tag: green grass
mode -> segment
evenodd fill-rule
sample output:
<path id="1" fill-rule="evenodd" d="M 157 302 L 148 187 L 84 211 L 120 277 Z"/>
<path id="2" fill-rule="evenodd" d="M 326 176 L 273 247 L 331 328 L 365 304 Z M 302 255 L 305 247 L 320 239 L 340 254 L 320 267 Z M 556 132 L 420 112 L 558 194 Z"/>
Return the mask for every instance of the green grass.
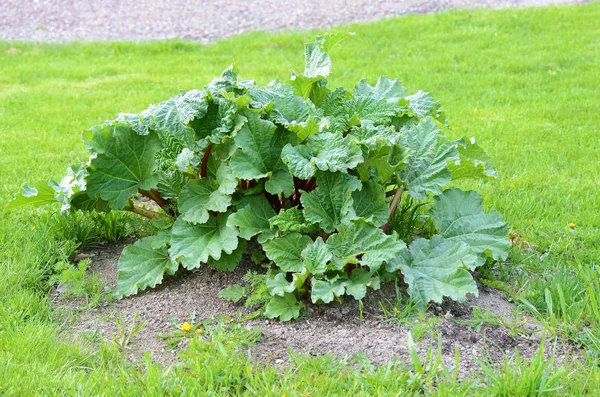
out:
<path id="1" fill-rule="evenodd" d="M 409 17 L 346 27 L 358 34 L 332 51 L 334 70 L 331 84 L 348 86 L 364 77 L 373 82 L 381 74 L 400 78 L 411 91 L 422 89 L 433 93 L 448 115 L 451 137 L 474 136 L 494 157 L 500 178 L 494 182 L 474 186 L 484 195 L 486 208 L 496 208 L 520 235 L 523 248 L 514 250 L 508 263 L 497 266 L 500 280 L 514 283 L 514 298 L 543 323 L 551 334 L 578 344 L 593 357 L 600 356 L 600 287 L 598 278 L 600 250 L 600 162 L 598 151 L 600 131 L 600 23 L 600 3 L 585 6 L 493 11 L 478 10 Z M 253 366 L 242 356 L 218 354 L 216 344 L 193 346 L 178 367 L 165 370 L 150 362 L 135 366 L 124 361 L 123 354 L 110 345 L 90 349 L 83 340 L 65 345 L 65 328 L 48 300 L 48 281 L 57 262 L 66 260 L 83 241 L 62 242 L 47 210 L 27 210 L 1 216 L 0 227 L 0 394 L 84 394 L 165 395 L 201 391 L 216 394 L 302 395 L 352 395 L 437 390 L 440 394 L 483 393 L 491 389 L 495 395 L 537 395 L 542 386 L 570 396 L 598 390 L 600 375 L 596 361 L 575 364 L 539 361 L 486 368 L 487 385 L 468 382 L 458 385 L 450 377 L 430 378 L 407 366 L 363 369 L 328 358 L 313 360 L 299 355 L 288 370 Z M 184 89 L 201 87 L 235 61 L 243 78 L 255 78 L 259 83 L 288 78 L 290 68 L 302 69 L 302 43 L 311 40 L 315 31 L 278 34 L 254 33 L 206 46 L 178 41 L 151 43 L 76 43 L 64 45 L 0 42 L 0 207 L 25 183 L 60 176 L 71 161 L 87 157 L 79 138 L 82 131 L 121 112 L 137 112 Z M 560 379 L 546 376 L 546 368 L 560 368 Z"/>

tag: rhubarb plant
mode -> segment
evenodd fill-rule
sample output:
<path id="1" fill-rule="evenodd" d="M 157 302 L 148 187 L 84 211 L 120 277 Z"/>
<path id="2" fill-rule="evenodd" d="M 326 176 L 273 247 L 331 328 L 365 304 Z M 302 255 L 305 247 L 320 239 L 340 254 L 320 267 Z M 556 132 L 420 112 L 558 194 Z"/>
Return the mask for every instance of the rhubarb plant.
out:
<path id="1" fill-rule="evenodd" d="M 163 229 L 125 248 L 120 258 L 116 294 L 121 299 L 161 283 L 165 274 L 207 266 L 230 271 L 239 264 L 249 247 L 263 253 L 268 269 L 263 276 L 270 298 L 263 311 L 268 318 L 296 319 L 307 302 L 328 303 L 345 297 L 362 300 L 370 289 L 379 289 L 382 280 L 402 278 L 417 305 L 422 307 L 446 297 L 461 301 L 478 290 L 470 272 L 487 261 L 506 258 L 508 251 L 507 227 L 497 212 L 483 212 L 481 195 L 449 186 L 454 180 L 466 178 L 493 179 L 496 175 L 486 152 L 472 139 L 451 140 L 444 135 L 444 119 L 439 103 L 423 90 L 410 95 L 398 80 L 380 76 L 374 85 L 363 79 L 352 89 L 329 87 L 327 78 L 333 70 L 329 50 L 349 34 L 327 34 L 306 45 L 304 73 L 293 72 L 289 84 L 275 80 L 262 88 L 250 80 L 238 80 L 234 66 L 201 89 L 190 90 L 136 114 L 123 114 L 83 133 L 83 141 L 90 154 L 88 162 L 72 165 L 60 181 L 23 187 L 23 194 L 7 205 L 9 209 L 28 204 L 40 205 L 59 200 L 62 211 L 129 211 L 148 218 L 162 220 Z M 435 224 L 436 235 L 402 238 L 389 226 L 401 201 L 408 198 L 430 205 L 423 215 Z M 142 196 L 155 202 L 155 210 L 138 205 Z M 241 299 L 243 289 L 235 286 L 236 300 Z"/>

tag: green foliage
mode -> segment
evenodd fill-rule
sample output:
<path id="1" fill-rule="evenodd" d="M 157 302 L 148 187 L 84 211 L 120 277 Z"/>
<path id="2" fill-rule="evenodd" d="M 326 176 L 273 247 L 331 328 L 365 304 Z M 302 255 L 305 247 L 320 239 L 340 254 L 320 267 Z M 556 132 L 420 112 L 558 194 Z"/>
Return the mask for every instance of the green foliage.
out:
<path id="1" fill-rule="evenodd" d="M 268 293 L 264 315 L 286 321 L 298 317 L 304 305 L 300 299 L 328 303 L 348 295 L 359 301 L 365 297 L 369 288 L 378 289 L 382 279 L 396 279 L 402 272 L 415 305 L 423 307 L 431 300 L 438 302 L 445 296 L 462 301 L 468 293 L 478 294 L 470 272 L 489 259 L 503 259 L 508 253 L 507 229 L 497 213 L 483 213 L 480 195 L 446 187 L 454 179 L 471 177 L 485 179 L 495 175 L 486 152 L 470 140 L 449 140 L 440 128 L 444 125 L 443 116 L 431 94 L 420 91 L 410 96 L 400 82 L 381 76 L 373 87 L 365 80 L 358 82 L 353 90 L 328 88 L 327 79 L 332 69 L 328 51 L 348 34 L 328 34 L 305 46 L 306 63 L 303 75 L 293 72 L 290 85 L 275 80 L 263 88 L 250 81 L 237 81 L 237 72 L 232 66 L 201 90 L 190 90 L 136 114 L 124 114 L 84 133 L 84 145 L 92 153 L 87 163 L 69 167 L 66 178 L 49 184 L 64 208 L 101 211 L 124 210 L 161 221 L 165 226 L 158 235 L 147 237 L 126 248 L 120 259 L 116 297 L 129 296 L 161 282 L 165 273 L 174 274 L 180 266 L 189 270 L 207 264 L 221 270 L 232 270 L 240 262 L 248 240 L 256 240 L 271 263 L 260 294 Z M 415 236 L 412 226 L 398 235 L 392 222 L 399 207 L 403 211 L 403 196 L 419 201 L 433 199 L 433 207 L 421 216 L 436 225 L 435 235 Z M 50 189 L 25 187 L 26 199 L 18 199 L 12 207 L 28 203 L 38 205 L 48 201 Z M 233 289 L 222 292 L 224 297 L 238 301 L 247 291 Z M 158 212 L 138 205 L 140 195 L 155 202 Z"/>

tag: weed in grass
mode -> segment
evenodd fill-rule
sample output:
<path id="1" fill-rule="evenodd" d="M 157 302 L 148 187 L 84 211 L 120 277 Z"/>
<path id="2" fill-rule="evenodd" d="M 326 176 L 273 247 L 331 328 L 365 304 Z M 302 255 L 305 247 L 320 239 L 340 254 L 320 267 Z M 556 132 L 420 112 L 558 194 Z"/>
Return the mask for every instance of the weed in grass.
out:
<path id="1" fill-rule="evenodd" d="M 477 360 L 483 372 L 486 376 L 483 381 L 487 388 L 489 395 L 512 396 L 539 396 L 557 392 L 564 388 L 562 381 L 567 373 L 567 369 L 556 364 L 556 352 L 554 348 L 548 361 L 545 356 L 545 342 L 543 338 L 538 351 L 529 362 L 522 359 L 518 349 L 515 350 L 515 357 L 511 360 L 506 360 L 499 368 L 494 361 Z"/>
<path id="2" fill-rule="evenodd" d="M 69 263 L 61 262 L 57 263 L 54 268 L 56 274 L 50 277 L 49 284 L 54 285 L 58 284 L 58 289 L 63 297 L 85 298 L 89 307 L 96 307 L 101 303 L 103 298 L 102 293 L 102 284 L 96 274 L 90 273 L 88 269 L 91 263 L 91 259 L 83 259 L 75 266 Z"/>
<path id="3" fill-rule="evenodd" d="M 125 324 L 122 314 L 119 316 L 115 322 L 117 333 L 113 338 L 113 342 L 122 349 L 130 349 L 132 341 L 134 336 L 141 331 L 146 322 L 145 320 L 138 323 L 139 312 L 137 310 L 134 314 L 132 322 L 129 326 Z"/>

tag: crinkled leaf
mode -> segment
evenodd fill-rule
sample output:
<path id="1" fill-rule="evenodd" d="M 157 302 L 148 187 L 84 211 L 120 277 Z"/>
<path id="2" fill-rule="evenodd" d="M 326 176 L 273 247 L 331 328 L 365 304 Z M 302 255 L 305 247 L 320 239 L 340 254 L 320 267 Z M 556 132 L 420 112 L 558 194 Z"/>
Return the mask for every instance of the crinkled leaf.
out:
<path id="1" fill-rule="evenodd" d="M 319 131 L 320 127 L 320 122 L 319 124 L 311 114 L 305 121 L 299 122 L 292 122 L 286 127 L 291 131 L 295 133 L 298 138 L 300 142 L 302 142 Z"/>
<path id="2" fill-rule="evenodd" d="M 307 246 L 301 253 L 304 266 L 310 275 L 319 275 L 324 273 L 327 269 L 329 263 L 333 257 L 331 252 L 321 237 L 318 237 L 315 241 Z"/>
<path id="3" fill-rule="evenodd" d="M 306 122 L 311 111 L 308 101 L 299 96 L 290 96 L 292 97 L 278 98 L 274 103 L 268 117 L 273 121 L 287 127 L 293 122 L 296 123 Z"/>
<path id="4" fill-rule="evenodd" d="M 246 292 L 245 288 L 239 285 L 233 285 L 226 288 L 219 292 L 218 297 L 222 298 L 229 301 L 236 303 L 240 301 L 244 297 Z"/>
<path id="5" fill-rule="evenodd" d="M 378 100 L 384 100 L 391 103 L 397 104 L 399 100 L 406 95 L 406 88 L 402 86 L 401 82 L 397 79 L 391 80 L 385 76 L 380 76 L 375 86 L 371 86 L 366 80 L 362 80 L 358 83 L 357 83 L 354 91 L 357 96 L 363 96 L 372 98 Z"/>
<path id="6" fill-rule="evenodd" d="M 264 250 L 268 258 L 274 262 L 283 272 L 289 272 L 300 273 L 303 269 L 302 258 L 301 254 L 305 247 L 313 242 L 309 236 L 298 233 L 291 233 L 280 237 L 272 239 L 262 244 Z"/>
<path id="7" fill-rule="evenodd" d="M 119 114 L 116 120 L 116 122 L 128 124 L 133 130 L 140 135 L 148 135 L 150 131 L 148 127 L 154 124 L 148 111 L 145 111 L 140 114 L 122 113 Z"/>
<path id="8" fill-rule="evenodd" d="M 217 96 L 221 91 L 226 92 L 231 92 L 236 85 L 238 72 L 236 66 L 232 64 L 222 72 L 221 76 L 212 80 L 212 81 L 203 88 L 208 91 L 209 91 L 212 96 Z"/>
<path id="9" fill-rule="evenodd" d="M 238 247 L 238 233 L 237 229 L 226 225 L 226 221 L 229 214 L 225 213 L 218 216 L 218 217 L 211 215 L 208 221 L 204 224 L 197 225 L 187 222 L 182 218 L 177 219 L 172 229 L 171 247 L 168 254 L 176 261 L 180 261 L 183 266 L 188 269 L 193 269 L 198 267 L 202 263 L 206 263 L 210 257 L 216 260 L 220 259 L 223 253 L 230 254 Z"/>
<path id="10" fill-rule="evenodd" d="M 435 118 L 438 116 L 438 110 L 440 106 L 439 102 L 434 101 L 432 95 L 429 93 L 419 90 L 418 92 L 412 95 L 404 97 L 409 101 L 408 108 L 419 118 L 423 118 L 429 115 Z"/>
<path id="11" fill-rule="evenodd" d="M 483 254 L 478 265 L 485 261 L 485 254 L 489 252 L 494 259 L 506 258 L 509 251 L 509 241 L 507 237 L 508 227 L 502 220 L 500 214 L 495 211 L 484 213 L 482 206 L 483 198 L 477 193 L 473 191 L 463 191 L 454 187 L 445 191 L 439 196 L 434 198 L 434 205 L 429 212 L 442 236 L 448 240 L 455 240 L 464 242 L 477 254 Z"/>
<path id="12" fill-rule="evenodd" d="M 152 243 L 161 237 L 150 236 L 137 241 L 132 245 L 126 247 L 123 251 L 119 259 L 118 268 L 118 279 L 115 293 L 118 298 L 135 294 L 140 290 L 143 290 L 148 287 L 153 287 L 162 282 L 163 276 L 165 272 L 172 275 L 178 270 L 178 264 L 171 261 L 167 252 L 166 244 L 162 244 L 158 248 Z"/>
<path id="13" fill-rule="evenodd" d="M 247 180 L 263 178 L 279 168 L 281 163 L 281 151 L 285 143 L 281 132 L 277 132 L 275 126 L 272 122 L 260 119 L 258 115 L 250 112 L 246 114 L 248 121 L 234 138 L 236 144 L 239 149 L 235 151 L 231 158 L 230 163 L 233 174 L 238 178 Z"/>
<path id="14" fill-rule="evenodd" d="M 399 143 L 401 135 L 393 126 L 375 125 L 368 121 L 367 121 L 358 126 L 353 127 L 348 137 L 348 139 L 358 144 L 360 144 L 371 150 L 377 149 L 383 146 L 390 146 Z"/>
<path id="15" fill-rule="evenodd" d="M 313 176 L 317 170 L 334 172 L 338 171 L 345 172 L 349 169 L 354 168 L 363 161 L 362 152 L 358 146 L 344 138 L 341 133 L 321 133 L 310 137 L 305 145 L 296 146 L 286 145 L 283 149 L 282 154 L 282 158 L 292 173 L 297 177 L 301 179 L 307 179 Z"/>
<path id="16" fill-rule="evenodd" d="M 238 227 L 240 237 L 249 240 L 254 236 L 270 229 L 269 219 L 276 215 L 275 212 L 264 195 L 259 196 L 253 196 L 249 197 L 244 200 L 245 204 L 242 208 L 240 208 L 228 218 L 227 225 L 231 227 Z"/>
<path id="17" fill-rule="evenodd" d="M 189 181 L 181 191 L 178 201 L 178 208 L 184 220 L 191 223 L 203 224 L 209 219 L 209 211 L 220 212 L 226 212 L 231 202 L 231 195 L 235 190 L 237 182 L 230 172 L 229 167 L 222 163 L 217 171 L 216 180 L 209 178 L 205 178 Z"/>
<path id="18" fill-rule="evenodd" d="M 298 318 L 300 314 L 300 310 L 304 308 L 304 304 L 297 299 L 294 294 L 286 293 L 283 297 L 279 296 L 273 296 L 265 308 L 265 315 L 269 318 L 278 318 L 282 321 L 287 321 Z"/>
<path id="19" fill-rule="evenodd" d="M 349 280 L 346 280 L 346 294 L 353 296 L 357 301 L 362 299 L 366 296 L 367 288 L 368 286 L 376 290 L 380 288 L 380 278 L 377 274 L 361 269 L 357 268 L 352 272 Z"/>
<path id="20" fill-rule="evenodd" d="M 380 145 L 377 149 L 370 150 L 363 163 L 359 164 L 356 169 L 362 181 L 379 178 L 380 183 L 384 184 L 390 180 L 395 175 L 396 171 L 403 169 L 408 161 L 412 152 L 400 145 L 395 145 L 391 146 L 385 145 Z"/>
<path id="21" fill-rule="evenodd" d="M 385 187 L 375 180 L 370 180 L 362 183 L 362 189 L 352 192 L 353 203 L 353 207 L 356 218 L 362 219 L 379 227 L 385 224 L 388 220 L 390 212 L 389 205 L 386 200 Z"/>
<path id="22" fill-rule="evenodd" d="M 238 247 L 230 254 L 222 254 L 218 260 L 214 259 L 211 257 L 207 260 L 207 264 L 219 270 L 224 271 L 232 271 L 239 265 L 242 260 L 243 255 L 246 251 L 247 247 L 247 244 L 245 240 L 238 240 Z"/>
<path id="23" fill-rule="evenodd" d="M 339 279 L 332 281 L 324 280 L 320 280 L 313 277 L 311 285 L 311 299 L 313 303 L 320 301 L 324 303 L 328 303 L 332 302 L 335 297 L 338 297 L 343 295 L 345 291 L 346 283 L 346 279 Z"/>
<path id="24" fill-rule="evenodd" d="M 155 106 L 150 107 L 147 111 L 153 121 L 153 129 L 166 133 L 171 134 L 185 142 L 192 143 L 196 132 L 188 125 L 195 118 L 202 118 L 207 113 L 208 105 L 205 92 L 200 90 L 191 90 L 182 95 L 174 97 Z"/>
<path id="25" fill-rule="evenodd" d="M 468 140 L 462 139 L 456 141 L 457 147 L 460 157 L 459 163 L 449 163 L 448 166 L 451 172 L 453 180 L 471 178 L 497 178 L 497 174 L 493 167 L 491 158 L 486 151 L 477 144 L 474 138 Z"/>
<path id="26" fill-rule="evenodd" d="M 365 97 L 359 96 L 346 101 L 346 105 L 347 109 L 346 113 L 349 120 L 355 117 L 362 122 L 367 120 L 372 122 L 375 124 L 389 124 L 391 120 L 398 112 L 400 108 L 397 104 L 388 102 L 385 100 L 376 100 L 369 97 Z"/>
<path id="27" fill-rule="evenodd" d="M 292 277 L 292 281 L 287 281 L 285 273 L 278 273 L 272 278 L 266 278 L 266 285 L 271 295 L 275 295 L 283 297 L 287 293 L 291 293 L 296 289 L 298 276 L 294 273 Z"/>
<path id="28" fill-rule="evenodd" d="M 313 192 L 305 193 L 301 196 L 301 202 L 304 208 L 304 216 L 307 221 L 312 222 L 318 222 L 323 230 L 329 233 L 333 231 L 341 225 L 344 221 L 352 218 L 352 192 L 361 188 L 362 184 L 356 177 L 340 172 L 333 173 L 329 172 L 316 172 L 318 186 Z"/>
<path id="29" fill-rule="evenodd" d="M 455 300 L 463 302 L 468 293 L 478 295 L 477 285 L 467 269 L 473 267 L 477 259 L 471 248 L 463 242 L 456 240 L 446 240 L 437 234 L 429 240 L 425 239 L 418 239 L 412 242 L 410 250 L 403 250 L 387 267 L 388 271 L 401 270 L 404 276 L 404 280 L 408 285 L 408 292 L 418 306 L 424 308 L 431 301 L 441 303 L 443 297 L 447 296 Z"/>
<path id="30" fill-rule="evenodd" d="M 409 126 L 402 129 L 401 144 L 412 151 L 412 155 L 409 159 L 404 170 L 400 171 L 400 176 L 407 184 L 410 196 L 420 199 L 425 198 L 428 192 L 436 195 L 441 193 L 443 187 L 451 181 L 451 173 L 447 166 L 448 161 L 459 161 L 458 152 L 454 144 L 444 137 L 431 118 L 426 118 L 416 126 Z"/>
<path id="31" fill-rule="evenodd" d="M 141 189 L 149 189 L 157 185 L 158 179 L 154 172 L 155 162 L 155 156 L 160 147 L 160 142 L 156 134 L 151 134 L 144 136 L 139 135 L 128 126 L 104 126 L 100 131 L 103 141 L 101 149 L 91 163 L 92 170 L 87 178 L 87 192 L 92 199 L 99 197 L 109 202 L 111 208 L 117 210 L 123 209 L 131 196 Z M 110 134 L 110 139 L 105 135 Z"/>
<path id="32" fill-rule="evenodd" d="M 295 96 L 295 88 L 288 84 L 282 84 L 277 80 L 273 80 L 265 87 L 258 87 L 254 86 L 249 88 L 251 99 L 250 104 L 254 107 L 265 107 L 271 103 L 274 102 Z"/>
<path id="33" fill-rule="evenodd" d="M 271 228 L 276 227 L 283 232 L 289 231 L 290 232 L 299 232 L 307 234 L 314 232 L 318 229 L 318 225 L 312 222 L 308 222 L 304 217 L 303 211 L 297 207 L 293 207 L 286 210 L 282 210 L 275 216 L 269 220 Z"/>
<path id="34" fill-rule="evenodd" d="M 368 266 L 373 271 L 377 271 L 384 262 L 388 262 L 404 250 L 406 246 L 404 242 L 385 234 L 382 230 L 375 226 L 362 220 L 358 220 L 350 223 L 341 225 L 338 233 L 330 236 L 327 241 L 327 245 L 330 249 L 335 259 L 338 263 L 338 268 L 342 268 L 345 263 L 359 263 L 364 266 Z"/>

